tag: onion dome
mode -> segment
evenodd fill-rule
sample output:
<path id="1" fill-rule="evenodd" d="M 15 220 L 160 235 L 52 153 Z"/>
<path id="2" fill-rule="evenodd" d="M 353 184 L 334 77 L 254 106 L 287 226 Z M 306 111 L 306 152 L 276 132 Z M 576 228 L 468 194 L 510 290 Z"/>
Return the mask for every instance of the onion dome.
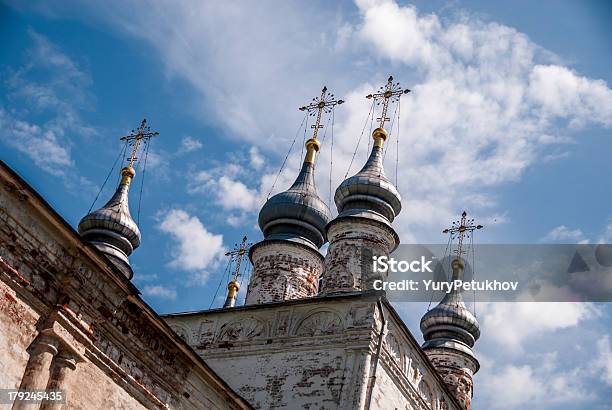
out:
<path id="1" fill-rule="evenodd" d="M 316 191 L 314 175 L 316 153 L 320 148 L 320 142 L 315 139 L 309 139 L 306 143 L 307 153 L 300 172 L 292 186 L 288 190 L 272 196 L 264 205 L 259 214 L 258 222 L 266 240 L 287 240 L 301 243 L 316 249 L 320 248 L 326 241 L 325 227 L 332 217 L 328 206 L 318 195 Z"/>
<path id="2" fill-rule="evenodd" d="M 79 223 L 78 230 L 83 238 L 94 245 L 103 253 L 131 280 L 133 273 L 129 263 L 128 256 L 140 245 L 141 235 L 138 227 L 132 218 L 129 210 L 128 199 L 129 188 L 136 171 L 131 167 L 126 167 L 121 170 L 122 179 L 116 191 L 112 197 L 103 207 L 88 214 Z"/>
<path id="3" fill-rule="evenodd" d="M 422 347 L 446 347 L 453 348 L 464 351 L 465 353 L 472 354 L 471 348 L 480 336 L 480 328 L 477 319 L 467 308 L 460 293 L 455 288 L 449 293 L 447 293 L 443 299 L 437 306 L 426 313 L 422 318 L 420 323 L 420 327 L 426 342 Z M 464 264 L 462 260 L 456 259 L 452 262 L 453 276 L 453 280 L 460 279 L 463 277 Z"/>
<path id="4" fill-rule="evenodd" d="M 340 217 L 347 216 L 363 216 L 381 221 L 388 224 L 394 220 L 401 210 L 401 197 L 395 186 L 389 181 L 384 172 L 383 163 L 384 143 L 388 137 L 387 131 L 383 128 L 378 128 L 373 131 L 374 145 L 367 161 L 363 168 L 356 174 L 343 181 L 337 189 L 334 198 Z"/>

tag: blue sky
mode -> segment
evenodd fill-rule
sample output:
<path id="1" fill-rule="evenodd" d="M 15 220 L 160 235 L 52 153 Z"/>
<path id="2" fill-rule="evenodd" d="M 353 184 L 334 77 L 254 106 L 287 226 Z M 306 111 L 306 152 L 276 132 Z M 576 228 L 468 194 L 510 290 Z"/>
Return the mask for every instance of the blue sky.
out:
<path id="1" fill-rule="evenodd" d="M 348 102 L 336 110 L 332 167 L 329 140 L 324 145 L 316 174 L 320 194 L 327 201 L 330 182 L 334 189 L 343 178 L 370 107 L 363 97 L 384 82 L 389 74 L 414 91 L 401 101 L 398 186 L 405 206 L 394 224 L 404 242 L 440 242 L 440 230 L 465 208 L 487 226 L 477 237 L 478 243 L 609 242 L 612 236 L 612 211 L 605 176 L 612 174 L 612 139 L 612 37 L 609 27 L 611 3 L 590 1 L 491 2 L 478 1 L 364 2 L 259 3 L 143 2 L 9 2 L 0 6 L 0 157 L 25 178 L 74 227 L 87 211 L 121 147 L 118 139 L 145 118 L 162 135 L 153 142 L 142 196 L 140 226 L 144 239 L 131 258 L 135 273 L 134 280 L 146 299 L 159 313 L 209 308 L 224 267 L 222 253 L 246 234 L 253 242 L 261 238 L 255 219 L 303 116 L 296 108 L 311 100 L 324 84 Z M 476 378 L 475 408 L 606 408 L 612 395 L 611 308 L 607 305 L 571 304 L 501 305 L 480 306 L 483 335 L 477 346 L 483 366 Z M 285 189 L 297 172 L 301 149 L 295 148 L 275 188 Z M 423 305 L 397 304 L 398 309 L 416 336 Z M 132 213 L 136 218 L 141 177 L 139 173 L 131 195 Z M 355 172 L 368 154 L 364 136 L 351 172 Z M 395 145 L 386 159 L 387 174 L 395 181 Z M 112 176 L 96 206 L 109 198 L 117 177 Z"/>

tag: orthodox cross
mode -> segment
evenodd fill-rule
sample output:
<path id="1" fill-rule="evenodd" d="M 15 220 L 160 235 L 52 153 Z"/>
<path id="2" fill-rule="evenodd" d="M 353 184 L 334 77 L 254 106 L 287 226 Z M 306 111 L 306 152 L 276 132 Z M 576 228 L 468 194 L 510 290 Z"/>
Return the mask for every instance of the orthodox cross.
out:
<path id="1" fill-rule="evenodd" d="M 307 111 L 311 117 L 316 115 L 316 122 L 310 127 L 314 129 L 313 139 L 317 140 L 318 130 L 324 126 L 320 124 L 323 113 L 329 114 L 335 105 L 339 105 L 345 102 L 342 100 L 335 100 L 334 94 L 328 92 L 327 87 L 323 87 L 320 97 L 315 97 L 310 104 L 299 108 L 300 111 Z"/>
<path id="2" fill-rule="evenodd" d="M 461 215 L 461 219 L 453 222 L 451 227 L 443 230 L 442 232 L 446 234 L 450 233 L 451 240 L 458 239 L 458 246 L 455 252 L 459 256 L 464 253 L 463 249 L 463 243 L 464 239 L 469 238 L 472 234 L 474 230 L 478 230 L 484 227 L 481 225 L 474 225 L 474 218 L 468 219 L 467 216 L 467 212 L 464 211 Z"/>
<path id="3" fill-rule="evenodd" d="M 234 249 L 224 254 L 230 257 L 230 262 L 236 260 L 236 265 L 233 274 L 233 281 L 238 281 L 238 279 L 241 275 L 241 264 L 244 259 L 246 254 L 252 243 L 247 243 L 247 236 L 244 236 L 240 245 L 235 244 Z"/>
<path id="4" fill-rule="evenodd" d="M 122 140 L 127 141 L 132 148 L 131 154 L 129 158 L 129 166 L 133 167 L 133 163 L 137 161 L 137 153 L 141 143 L 143 140 L 146 142 L 152 137 L 159 135 L 159 132 L 151 132 L 150 127 L 146 125 L 146 119 L 143 119 L 140 126 L 137 130 L 132 130 L 130 134 L 119 139 Z"/>
<path id="5" fill-rule="evenodd" d="M 393 77 L 389 76 L 386 86 L 381 86 L 377 93 L 367 95 L 366 98 L 370 99 L 374 99 L 377 105 L 383 104 L 381 117 L 377 119 L 380 128 L 384 128 L 384 123 L 391 120 L 385 115 L 387 115 L 388 107 L 390 102 L 394 103 L 398 101 L 403 94 L 406 94 L 412 90 L 401 88 L 399 82 L 393 83 Z"/>

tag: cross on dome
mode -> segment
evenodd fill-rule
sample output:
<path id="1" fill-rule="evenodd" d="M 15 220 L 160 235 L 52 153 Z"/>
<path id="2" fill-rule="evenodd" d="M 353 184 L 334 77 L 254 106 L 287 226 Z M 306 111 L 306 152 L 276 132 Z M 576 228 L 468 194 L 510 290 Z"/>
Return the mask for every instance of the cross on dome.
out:
<path id="1" fill-rule="evenodd" d="M 389 76 L 386 86 L 381 86 L 377 93 L 367 95 L 366 98 L 370 99 L 374 99 L 377 105 L 383 104 L 381 117 L 377 118 L 379 122 L 379 128 L 384 129 L 384 123 L 391 120 L 386 116 L 387 114 L 389 103 L 394 103 L 398 101 L 402 95 L 410 92 L 411 90 L 402 88 L 399 83 L 400 82 L 393 83 L 393 76 Z"/>
<path id="2" fill-rule="evenodd" d="M 473 218 L 468 219 L 466 210 L 461 215 L 461 219 L 453 222 L 452 223 L 451 227 L 443 230 L 442 233 L 446 234 L 450 234 L 450 240 L 458 239 L 458 243 L 457 248 L 455 252 L 459 257 L 466 252 L 463 249 L 463 241 L 471 236 L 474 230 L 479 230 L 483 228 L 483 225 L 475 225 Z"/>
<path id="3" fill-rule="evenodd" d="M 146 119 L 143 119 L 138 129 L 136 130 L 132 130 L 130 134 L 119 139 L 126 142 L 132 147 L 132 151 L 130 156 L 128 160 L 129 164 L 128 165 L 133 168 L 133 164 L 137 161 L 137 153 L 142 141 L 148 141 L 151 137 L 158 136 L 160 132 L 151 132 L 150 127 L 146 125 Z"/>
<path id="4" fill-rule="evenodd" d="M 319 97 L 313 98 L 311 103 L 298 109 L 301 111 L 307 111 L 312 116 L 316 116 L 315 124 L 310 127 L 314 129 L 313 138 L 315 141 L 317 138 L 319 129 L 324 128 L 321 124 L 322 113 L 329 114 L 334 106 L 345 103 L 342 99 L 336 100 L 334 94 L 329 92 L 326 86 L 324 86 Z"/>

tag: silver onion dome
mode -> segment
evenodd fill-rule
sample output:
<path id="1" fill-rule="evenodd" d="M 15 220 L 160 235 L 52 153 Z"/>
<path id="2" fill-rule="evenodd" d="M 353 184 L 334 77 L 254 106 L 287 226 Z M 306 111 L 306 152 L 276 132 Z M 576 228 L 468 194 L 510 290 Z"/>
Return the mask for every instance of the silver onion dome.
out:
<path id="1" fill-rule="evenodd" d="M 88 214 L 79 222 L 78 230 L 83 238 L 94 245 L 110 259 L 130 279 L 133 274 L 129 264 L 128 256 L 140 245 L 141 235 L 139 228 L 132 218 L 129 210 L 128 197 L 130 183 L 135 174 L 134 168 L 126 167 L 121 170 L 122 179 L 117 189 L 112 197 L 103 207 Z"/>
<path id="2" fill-rule="evenodd" d="M 383 165 L 383 145 L 388 136 L 387 131 L 382 128 L 376 128 L 372 134 L 375 142 L 370 155 L 364 167 L 356 174 L 344 180 L 336 190 L 334 198 L 339 213 L 339 217 L 367 213 L 379 220 L 382 215 L 388 223 L 392 222 L 401 210 L 401 197 L 396 188 L 385 175 Z"/>
<path id="3" fill-rule="evenodd" d="M 421 320 L 420 326 L 424 336 L 425 340 L 429 340 L 442 337 L 449 338 L 457 338 L 471 347 L 480 336 L 480 330 L 479 325 L 475 317 L 467 308 L 460 293 L 452 292 L 445 296 L 443 300 L 436 307 L 425 314 Z"/>
<path id="4" fill-rule="evenodd" d="M 314 176 L 314 156 L 321 146 L 318 140 L 311 139 L 306 142 L 307 154 L 300 172 L 292 186 L 286 191 L 276 194 L 269 199 L 262 208 L 259 214 L 258 222 L 266 240 L 288 240 L 301 243 L 313 247 L 319 248 L 326 242 L 325 227 L 331 219 L 331 215 L 328 205 L 317 195 Z"/>
<path id="5" fill-rule="evenodd" d="M 453 344 L 453 341 L 458 341 L 470 348 L 474 346 L 475 342 L 480 336 L 480 329 L 479 324 L 475 316 L 468 310 L 460 293 L 455 289 L 447 293 L 440 303 L 434 308 L 427 312 L 422 318 L 420 323 L 420 327 L 426 342 L 423 347 Z M 453 274 L 453 280 L 456 278 L 461 278 L 464 265 L 460 259 L 456 259 L 452 262 Z M 467 352 L 469 349 L 461 348 L 460 344 L 454 343 L 454 347 Z"/>

